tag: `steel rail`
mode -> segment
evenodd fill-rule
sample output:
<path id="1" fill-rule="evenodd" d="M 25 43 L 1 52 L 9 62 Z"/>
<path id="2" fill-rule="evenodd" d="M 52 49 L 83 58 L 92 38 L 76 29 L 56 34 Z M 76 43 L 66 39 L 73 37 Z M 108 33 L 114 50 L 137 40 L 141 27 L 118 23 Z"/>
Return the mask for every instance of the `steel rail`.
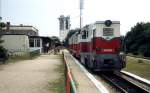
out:
<path id="1" fill-rule="evenodd" d="M 105 73 L 101 74 L 101 75 L 104 79 L 108 81 L 113 85 L 120 91 L 122 92 L 120 93 L 150 93 L 150 92 L 144 89 L 132 82 L 130 82 L 127 80 L 123 78 L 119 75 L 117 75 L 114 73 Z"/>
<path id="2" fill-rule="evenodd" d="M 134 77 L 129 74 L 125 73 L 125 71 L 120 71 L 122 72 L 117 72 L 113 73 L 115 74 L 126 80 L 135 85 L 148 92 L 150 92 L 150 83 L 148 82 L 146 82 L 140 79 L 141 78 Z"/>

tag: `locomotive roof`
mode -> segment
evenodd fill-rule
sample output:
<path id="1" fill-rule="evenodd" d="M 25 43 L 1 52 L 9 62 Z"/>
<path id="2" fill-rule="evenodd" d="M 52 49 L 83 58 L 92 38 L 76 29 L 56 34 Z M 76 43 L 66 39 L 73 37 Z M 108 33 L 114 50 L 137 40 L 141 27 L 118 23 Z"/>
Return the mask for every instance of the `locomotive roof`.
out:
<path id="1" fill-rule="evenodd" d="M 104 21 L 96 21 L 95 24 L 104 24 L 106 22 Z M 120 21 L 110 21 L 114 24 L 120 24 Z"/>

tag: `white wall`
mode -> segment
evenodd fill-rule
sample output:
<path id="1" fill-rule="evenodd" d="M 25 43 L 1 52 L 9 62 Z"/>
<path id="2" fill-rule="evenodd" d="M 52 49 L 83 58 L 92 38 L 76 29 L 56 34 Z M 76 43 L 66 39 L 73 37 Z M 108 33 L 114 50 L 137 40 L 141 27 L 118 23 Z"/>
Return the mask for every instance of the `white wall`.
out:
<path id="1" fill-rule="evenodd" d="M 24 35 L 3 35 L 1 39 L 5 41 L 2 43 L 2 46 L 8 50 L 10 52 L 16 55 L 20 55 L 29 53 L 29 41 L 28 36 Z"/>

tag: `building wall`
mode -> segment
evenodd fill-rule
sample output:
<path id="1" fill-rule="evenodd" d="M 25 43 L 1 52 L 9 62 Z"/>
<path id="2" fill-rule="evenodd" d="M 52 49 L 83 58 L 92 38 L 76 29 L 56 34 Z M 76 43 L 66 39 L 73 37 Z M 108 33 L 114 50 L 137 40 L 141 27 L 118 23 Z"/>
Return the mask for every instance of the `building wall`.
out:
<path id="1" fill-rule="evenodd" d="M 8 52 L 13 54 L 14 55 L 27 55 L 29 52 L 29 41 L 28 36 L 24 35 L 3 35 L 1 39 L 5 42 L 2 43 L 2 46 L 8 50 Z"/>

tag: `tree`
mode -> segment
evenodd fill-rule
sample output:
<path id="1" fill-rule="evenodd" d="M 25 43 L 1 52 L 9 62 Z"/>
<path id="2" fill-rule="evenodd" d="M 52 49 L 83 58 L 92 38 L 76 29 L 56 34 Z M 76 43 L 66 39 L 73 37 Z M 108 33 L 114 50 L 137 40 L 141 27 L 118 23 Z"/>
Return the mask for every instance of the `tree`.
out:
<path id="1" fill-rule="evenodd" d="M 127 52 L 130 53 L 146 56 L 150 57 L 150 42 L 149 44 L 150 40 L 150 23 L 146 23 L 140 22 L 142 23 L 138 23 L 133 27 L 131 28 L 131 32 L 130 30 L 126 35 L 125 40 L 126 38 L 126 44 Z"/>
<path id="2" fill-rule="evenodd" d="M 0 59 L 3 59 L 4 61 L 8 58 L 7 51 L 4 47 L 1 46 L 1 42 L 2 44 L 3 40 L 1 40 L 2 35 L 0 35 Z M 6 26 L 4 22 L 0 22 L 0 30 L 1 32 L 2 28 Z"/>
<path id="3" fill-rule="evenodd" d="M 3 22 L 0 22 L 0 32 L 2 29 L 3 28 L 7 25 Z M 3 41 L 2 39 L 1 41 L 1 36 L 2 36 L 0 33 L 0 43 L 4 42 Z"/>
<path id="4" fill-rule="evenodd" d="M 58 37 L 54 36 L 51 37 L 52 42 L 52 46 L 55 46 L 56 47 L 61 45 L 60 39 Z"/>
<path id="5" fill-rule="evenodd" d="M 0 22 L 0 30 L 3 30 L 1 29 L 7 25 L 3 22 Z"/>
<path id="6" fill-rule="evenodd" d="M 80 29 L 76 28 L 78 29 L 72 30 L 70 30 L 67 35 L 64 42 L 64 46 L 68 46 L 69 44 L 69 39 L 74 33 L 75 35 L 75 33 L 80 31 Z"/>

